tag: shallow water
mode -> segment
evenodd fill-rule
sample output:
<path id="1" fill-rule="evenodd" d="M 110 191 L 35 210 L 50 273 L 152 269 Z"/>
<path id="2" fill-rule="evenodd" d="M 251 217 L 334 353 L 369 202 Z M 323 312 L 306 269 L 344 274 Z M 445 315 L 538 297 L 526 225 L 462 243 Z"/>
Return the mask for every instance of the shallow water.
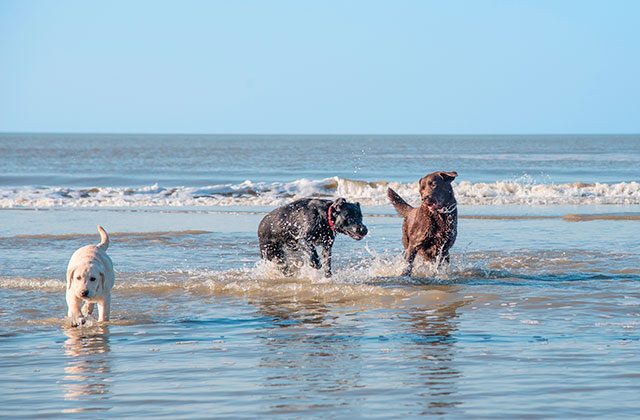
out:
<path id="1" fill-rule="evenodd" d="M 40 217 L 40 223 L 59 221 L 43 235 L 39 226 L 15 226 L 0 241 L 0 258 L 5 262 L 0 283 L 1 352 L 3 404 L 7 413 L 40 416 L 76 412 L 88 417 L 107 415 L 170 417 L 260 415 L 392 416 L 430 414 L 488 416 L 576 416 L 635 415 L 638 411 L 640 336 L 640 248 L 635 237 L 625 236 L 631 224 L 613 219 L 572 224 L 560 218 L 503 220 L 461 219 L 458 243 L 451 267 L 438 271 L 423 265 L 414 279 L 400 278 L 399 218 L 364 216 L 371 232 L 364 244 L 342 237 L 337 240 L 335 277 L 328 281 L 307 267 L 295 278 L 285 278 L 257 262 L 255 228 L 261 213 L 237 215 L 232 212 L 184 213 L 60 210 L 40 212 L 17 210 L 0 212 L 3 221 Z M 117 270 L 112 323 L 69 328 L 65 322 L 64 269 L 68 255 L 79 246 L 97 241 L 97 234 L 68 234 L 91 218 L 107 219 L 113 231 L 110 252 Z M 160 231 L 139 231 L 152 224 Z"/>
<path id="2" fill-rule="evenodd" d="M 194 204 L 159 206 L 148 203 L 139 206 L 75 205 L 73 201 L 39 207 L 14 205 L 0 211 L 0 414 L 9 418 L 71 415 L 78 418 L 127 417 L 254 417 L 265 416 L 396 417 L 428 414 L 449 417 L 636 417 L 640 411 L 640 281 L 639 202 L 623 204 L 598 204 L 563 202 L 559 205 L 491 204 L 460 205 L 459 235 L 449 267 L 437 269 L 422 263 L 412 279 L 397 276 L 402 269 L 399 220 L 388 206 L 363 206 L 370 234 L 360 243 L 341 235 L 334 246 L 334 277 L 328 280 L 306 266 L 292 278 L 283 278 L 273 268 L 259 262 L 256 231 L 259 220 L 273 207 L 240 200 L 229 206 Z M 65 319 L 64 274 L 70 253 L 81 246 L 98 241 L 95 223 L 103 224 L 111 234 L 110 254 L 117 272 L 111 323 L 71 328 Z M 83 174 L 66 183 L 26 184 L 31 170 L 12 162 L 23 185 L 2 184 L 8 188 L 81 188 Z M 605 180 L 604 169 L 589 181 L 606 184 L 638 181 L 624 171 Z M 409 182 L 408 175 L 385 168 L 387 181 Z M 268 182 L 266 163 L 253 169 L 255 182 Z M 45 160 L 38 171 L 65 172 L 54 161 Z M 557 168 L 558 182 L 579 183 L 585 179 L 560 179 L 572 170 Z M 445 169 L 457 169 L 455 157 L 441 155 Z M 284 182 L 300 178 L 294 170 L 272 179 Z M 133 177 L 125 187 L 158 181 Z M 472 183 L 501 181 L 480 176 L 466 178 Z M 90 179 L 90 187 L 118 187 Z M 624 159 L 640 164 L 639 154 L 629 153 Z M 366 153 L 359 162 L 363 167 L 372 164 Z M 335 172 L 325 176 L 342 176 L 339 163 Z M 160 161 L 169 166 L 172 158 L 164 156 Z M 116 147 L 113 156 L 127 154 Z M 177 154 L 188 158 L 189 149 Z M 382 153 L 373 146 L 369 154 Z"/>

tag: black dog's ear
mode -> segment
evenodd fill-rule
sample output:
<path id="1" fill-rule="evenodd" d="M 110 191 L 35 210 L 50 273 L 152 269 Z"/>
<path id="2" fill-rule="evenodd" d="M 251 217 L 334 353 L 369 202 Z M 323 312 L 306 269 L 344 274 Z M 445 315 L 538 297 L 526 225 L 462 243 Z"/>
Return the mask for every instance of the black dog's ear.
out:
<path id="1" fill-rule="evenodd" d="M 333 202 L 333 206 L 336 210 L 340 209 L 340 207 L 346 203 L 347 203 L 346 199 L 342 198 L 338 198 Z"/>
<path id="2" fill-rule="evenodd" d="M 453 171 L 449 172 L 440 172 L 438 173 L 444 180 L 448 182 L 452 182 L 458 175 L 457 172 Z"/>
<path id="3" fill-rule="evenodd" d="M 361 207 L 359 202 L 358 202 L 356 202 L 356 204 L 359 210 Z"/>

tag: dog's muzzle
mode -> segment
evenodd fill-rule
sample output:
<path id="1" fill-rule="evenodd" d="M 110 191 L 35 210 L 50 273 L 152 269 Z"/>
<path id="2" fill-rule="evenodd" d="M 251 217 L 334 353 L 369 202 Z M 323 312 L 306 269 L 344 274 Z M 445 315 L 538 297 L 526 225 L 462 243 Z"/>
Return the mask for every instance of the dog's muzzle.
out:
<path id="1" fill-rule="evenodd" d="M 367 235 L 368 231 L 367 227 L 364 225 L 360 225 L 353 228 L 355 229 L 350 229 L 346 231 L 347 235 L 353 239 L 357 240 L 361 240 L 362 239 Z"/>
<path id="2" fill-rule="evenodd" d="M 442 209 L 449 207 L 444 203 L 442 203 L 433 198 L 429 196 L 422 198 L 422 202 L 426 203 L 429 208 L 433 211 L 439 211 Z"/>

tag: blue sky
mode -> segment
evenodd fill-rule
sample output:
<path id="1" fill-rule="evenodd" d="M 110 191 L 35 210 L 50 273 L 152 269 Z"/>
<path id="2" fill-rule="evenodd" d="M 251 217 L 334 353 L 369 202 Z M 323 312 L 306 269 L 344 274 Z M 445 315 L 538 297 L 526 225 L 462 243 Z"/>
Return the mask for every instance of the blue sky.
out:
<path id="1" fill-rule="evenodd" d="M 204 133 L 362 133 L 366 134 L 477 133 L 639 133 L 640 125 L 640 1 L 516 1 L 266 1 L 35 1 L 0 1 L 0 131 Z"/>

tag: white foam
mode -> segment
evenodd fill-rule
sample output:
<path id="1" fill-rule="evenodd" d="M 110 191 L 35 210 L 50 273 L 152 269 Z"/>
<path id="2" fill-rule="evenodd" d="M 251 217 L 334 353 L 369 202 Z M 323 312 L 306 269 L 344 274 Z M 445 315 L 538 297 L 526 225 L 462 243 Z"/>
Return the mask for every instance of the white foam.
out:
<path id="1" fill-rule="evenodd" d="M 157 185 L 135 187 L 105 187 L 83 188 L 55 187 L 25 187 L 0 189 L 0 208 L 103 207 L 243 206 L 272 206 L 281 205 L 297 198 L 308 197 L 334 198 L 343 197 L 360 202 L 364 205 L 387 205 L 386 189 L 390 186 L 411 203 L 417 204 L 417 183 L 399 183 L 383 181 L 370 182 L 334 177 L 320 180 L 299 179 L 291 182 L 275 182 L 271 183 L 246 181 L 238 184 L 223 184 L 198 187 L 164 187 Z M 454 188 L 459 204 L 466 205 L 537 205 L 558 204 L 563 205 L 640 204 L 640 183 L 634 181 L 609 184 L 601 183 L 586 184 L 582 183 L 540 184 L 525 181 L 501 181 L 490 183 L 475 183 L 464 181 L 454 183 Z"/>

